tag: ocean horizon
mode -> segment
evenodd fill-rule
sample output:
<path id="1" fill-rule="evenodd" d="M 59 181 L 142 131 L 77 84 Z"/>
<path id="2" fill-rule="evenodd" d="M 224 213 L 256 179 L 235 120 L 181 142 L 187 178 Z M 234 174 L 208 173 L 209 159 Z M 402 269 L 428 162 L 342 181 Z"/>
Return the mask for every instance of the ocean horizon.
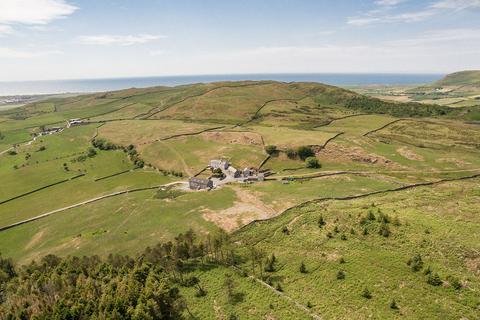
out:
<path id="1" fill-rule="evenodd" d="M 95 79 L 51 80 L 27 81 L 0 81 L 0 96 L 25 95 L 98 92 L 134 88 L 140 88 L 156 86 L 175 86 L 196 83 L 205 83 L 221 81 L 264 80 L 270 80 L 288 82 L 316 82 L 339 86 L 372 85 L 419 85 L 433 82 L 442 78 L 445 74 L 427 74 L 367 73 L 350 74 L 342 73 L 314 73 L 308 74 L 302 73 L 283 74 L 240 74 L 172 76 L 142 77 L 111 78 Z"/>

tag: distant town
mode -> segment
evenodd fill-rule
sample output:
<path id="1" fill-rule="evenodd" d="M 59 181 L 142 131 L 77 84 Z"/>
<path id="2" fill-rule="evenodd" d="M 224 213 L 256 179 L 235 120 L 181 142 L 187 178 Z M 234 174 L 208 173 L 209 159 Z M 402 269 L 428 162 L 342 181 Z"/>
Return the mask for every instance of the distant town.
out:
<path id="1" fill-rule="evenodd" d="M 12 105 L 23 104 L 35 101 L 38 97 L 39 96 L 26 95 L 24 96 L 0 96 L 0 105 Z"/>

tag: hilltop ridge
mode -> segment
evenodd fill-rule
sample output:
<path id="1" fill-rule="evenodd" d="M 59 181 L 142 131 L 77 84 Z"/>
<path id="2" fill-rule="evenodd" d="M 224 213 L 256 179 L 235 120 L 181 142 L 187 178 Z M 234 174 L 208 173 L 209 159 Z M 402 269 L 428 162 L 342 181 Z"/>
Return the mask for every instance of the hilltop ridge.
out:
<path id="1" fill-rule="evenodd" d="M 468 85 L 480 85 L 480 70 L 468 70 L 464 71 L 461 71 L 453 73 L 447 75 L 442 79 L 438 81 L 433 83 L 434 86 L 445 86 Z"/>

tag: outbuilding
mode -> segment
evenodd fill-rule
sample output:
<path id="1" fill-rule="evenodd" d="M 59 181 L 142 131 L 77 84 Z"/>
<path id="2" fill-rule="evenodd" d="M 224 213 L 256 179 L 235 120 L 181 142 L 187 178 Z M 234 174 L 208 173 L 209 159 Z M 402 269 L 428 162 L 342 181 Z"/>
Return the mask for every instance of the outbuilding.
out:
<path id="1" fill-rule="evenodd" d="M 193 190 L 212 189 L 213 187 L 213 181 L 209 179 L 205 179 L 201 178 L 191 177 L 189 180 L 189 188 Z"/>

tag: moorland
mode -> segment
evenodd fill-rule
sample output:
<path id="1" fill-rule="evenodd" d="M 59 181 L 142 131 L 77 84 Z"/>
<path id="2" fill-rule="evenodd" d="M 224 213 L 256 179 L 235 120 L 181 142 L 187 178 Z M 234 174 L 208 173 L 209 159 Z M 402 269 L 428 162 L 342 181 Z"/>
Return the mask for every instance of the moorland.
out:
<path id="1" fill-rule="evenodd" d="M 146 318 L 156 313 L 204 319 L 304 319 L 364 318 L 449 319 L 475 319 L 480 313 L 480 191 L 480 87 L 475 74 L 452 74 L 437 83 L 402 89 L 357 88 L 353 91 L 317 83 L 288 83 L 269 81 L 224 82 L 124 90 L 47 99 L 0 111 L 0 285 L 0 314 L 74 318 L 118 314 L 117 318 Z M 232 183 L 207 191 L 188 190 L 184 185 L 190 176 L 210 176 L 209 161 L 223 157 L 239 168 L 252 167 L 269 173 L 264 181 L 253 183 Z M 80 119 L 81 125 L 67 127 L 68 119 Z M 307 161 L 305 153 L 317 160 L 316 166 Z M 92 296 L 103 302 L 91 305 Z M 51 301 L 41 295 L 52 295 Z"/>

